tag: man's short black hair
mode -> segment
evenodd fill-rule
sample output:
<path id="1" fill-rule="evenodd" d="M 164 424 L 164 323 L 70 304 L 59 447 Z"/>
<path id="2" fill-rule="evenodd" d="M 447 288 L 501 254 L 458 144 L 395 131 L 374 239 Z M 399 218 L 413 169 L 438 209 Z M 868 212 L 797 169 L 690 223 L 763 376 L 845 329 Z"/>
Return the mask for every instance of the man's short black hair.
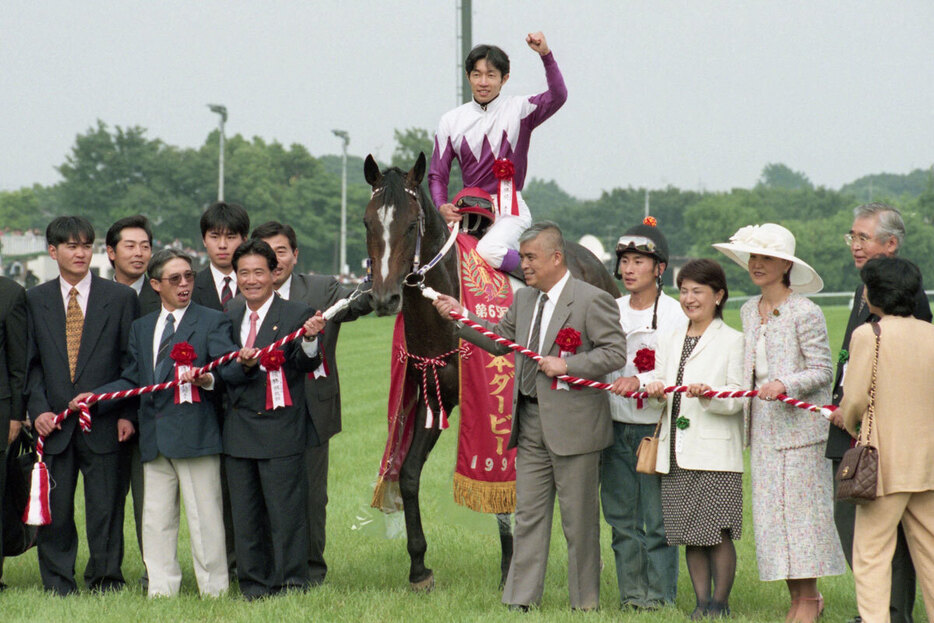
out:
<path id="1" fill-rule="evenodd" d="M 107 247 L 115 249 L 117 245 L 122 239 L 122 230 L 129 228 L 136 228 L 143 229 L 147 236 L 151 248 L 153 241 L 153 236 L 149 220 L 144 215 L 134 215 L 117 220 L 109 229 L 106 234 L 105 241 Z M 115 266 L 115 262 L 110 260 L 111 266 Z"/>
<path id="2" fill-rule="evenodd" d="M 465 61 L 465 72 L 469 75 L 474 69 L 479 60 L 484 59 L 496 69 L 499 70 L 503 77 L 509 74 L 510 70 L 510 63 L 508 55 L 500 48 L 497 46 L 485 44 L 481 44 L 474 47 L 468 55 Z"/>
<path id="3" fill-rule="evenodd" d="M 206 209 L 200 220 L 200 226 L 202 238 L 209 232 L 214 231 L 238 234 L 245 239 L 249 234 L 250 222 L 249 215 L 243 207 L 237 204 L 222 202 L 215 202 Z"/>
<path id="4" fill-rule="evenodd" d="M 277 258 L 273 250 L 267 242 L 257 238 L 252 238 L 245 241 L 233 252 L 232 263 L 235 272 L 238 268 L 238 262 L 240 258 L 249 255 L 258 255 L 266 258 L 270 271 L 275 270 L 278 264 Z"/>
<path id="5" fill-rule="evenodd" d="M 286 236 L 293 252 L 297 249 L 297 239 L 296 234 L 293 228 L 287 224 L 283 224 L 277 221 L 269 221 L 254 228 L 250 238 L 257 239 L 265 239 L 280 235 Z"/>
<path id="6" fill-rule="evenodd" d="M 921 273 L 917 266 L 909 260 L 898 257 L 877 257 L 867 261 L 860 271 L 861 280 L 865 283 L 867 300 L 874 306 L 879 308 L 887 315 L 908 317 L 913 315 L 916 305 L 916 297 L 922 283 Z"/>
<path id="7" fill-rule="evenodd" d="M 72 241 L 85 244 L 93 243 L 95 239 L 95 235 L 94 228 L 88 220 L 80 216 L 61 216 L 52 220 L 47 227 L 46 232 L 46 238 L 48 246 L 55 246 Z"/>

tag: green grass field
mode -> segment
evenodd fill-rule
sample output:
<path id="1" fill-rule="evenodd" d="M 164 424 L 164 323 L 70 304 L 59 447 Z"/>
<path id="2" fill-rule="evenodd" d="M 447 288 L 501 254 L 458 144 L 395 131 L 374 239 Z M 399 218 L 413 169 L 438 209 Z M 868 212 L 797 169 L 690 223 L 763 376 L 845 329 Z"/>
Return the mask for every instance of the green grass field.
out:
<path id="1" fill-rule="evenodd" d="M 392 318 L 364 318 L 343 328 L 339 351 L 343 390 L 344 432 L 331 441 L 330 494 L 327 556 L 330 568 L 326 584 L 306 594 L 285 596 L 263 602 L 247 603 L 237 596 L 203 601 L 197 596 L 184 524 L 179 551 L 185 576 L 180 598 L 148 600 L 137 582 L 143 570 L 130 518 L 125 525 L 126 553 L 123 570 L 130 588 L 120 593 L 102 596 L 85 593 L 63 600 L 43 593 L 34 550 L 5 562 L 4 581 L 11 587 L 0 595 L 4 621 L 56 621 L 97 622 L 115 620 L 140 621 L 460 621 L 537 620 L 642 621 L 683 621 L 695 602 L 682 559 L 677 607 L 639 616 L 620 612 L 608 527 L 602 526 L 603 569 L 600 612 L 584 615 L 569 612 L 566 583 L 566 548 L 559 523 L 555 522 L 542 609 L 528 615 L 507 612 L 499 602 L 499 542 L 493 517 L 473 513 L 453 504 L 451 490 L 455 452 L 455 429 L 445 433 L 428 461 L 422 482 L 422 510 L 429 547 L 426 563 L 435 571 L 436 587 L 430 594 L 414 594 L 407 589 L 408 560 L 404 539 L 385 536 L 403 530 L 400 513 L 387 518 L 369 508 L 376 469 L 384 447 Z M 739 561 L 731 605 L 736 621 L 774 621 L 783 619 L 787 606 L 785 583 L 761 583 L 757 575 L 747 479 L 746 510 L 743 539 L 737 543 Z M 843 621 L 857 613 L 850 575 L 820 581 L 826 603 L 825 622 Z M 834 354 L 840 343 L 848 314 L 845 307 L 825 308 Z M 80 579 L 87 559 L 86 542 L 82 533 L 77 569 Z M 739 311 L 728 310 L 727 321 L 736 327 Z M 81 494 L 78 496 L 79 532 L 83 533 Z M 916 620 L 925 620 L 919 604 Z"/>

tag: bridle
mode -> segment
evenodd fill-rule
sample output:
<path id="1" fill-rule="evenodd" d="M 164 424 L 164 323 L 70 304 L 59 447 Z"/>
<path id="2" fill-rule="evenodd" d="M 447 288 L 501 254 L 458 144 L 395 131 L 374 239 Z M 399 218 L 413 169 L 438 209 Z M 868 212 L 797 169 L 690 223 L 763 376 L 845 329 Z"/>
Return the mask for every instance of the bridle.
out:
<path id="1" fill-rule="evenodd" d="M 423 205 L 418 192 L 403 185 L 403 190 L 415 199 L 417 205 L 415 253 L 413 257 L 412 270 L 404 277 L 403 282 L 408 287 L 424 287 L 425 274 L 440 262 L 453 245 L 458 233 L 458 227 L 452 227 L 447 240 L 440 251 L 427 263 L 422 267 L 421 262 L 421 245 L 425 230 L 425 217 Z M 373 189 L 371 199 L 378 193 L 386 189 L 386 185 Z M 371 266 L 373 262 L 372 258 L 368 258 Z"/>

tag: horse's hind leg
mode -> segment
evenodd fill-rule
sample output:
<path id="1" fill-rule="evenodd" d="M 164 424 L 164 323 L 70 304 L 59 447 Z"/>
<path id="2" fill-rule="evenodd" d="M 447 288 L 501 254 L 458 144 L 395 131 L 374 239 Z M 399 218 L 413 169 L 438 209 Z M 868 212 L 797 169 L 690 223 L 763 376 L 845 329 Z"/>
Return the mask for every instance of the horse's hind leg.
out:
<path id="1" fill-rule="evenodd" d="M 425 407 L 422 403 L 418 409 L 412 443 L 400 470 L 400 488 L 403 502 L 407 536 L 407 547 L 411 562 L 409 578 L 411 586 L 414 590 L 431 590 L 434 580 L 432 570 L 425 567 L 424 560 L 427 544 L 422 527 L 419 504 L 419 493 L 420 477 L 425 461 L 436 442 L 441 432 L 438 428 L 426 429 L 424 425 L 425 419 Z"/>
<path id="2" fill-rule="evenodd" d="M 501 576 L 500 589 L 504 588 L 512 558 L 513 550 L 513 538 L 511 522 L 512 518 L 512 514 L 508 513 L 496 514 L 501 544 Z"/>

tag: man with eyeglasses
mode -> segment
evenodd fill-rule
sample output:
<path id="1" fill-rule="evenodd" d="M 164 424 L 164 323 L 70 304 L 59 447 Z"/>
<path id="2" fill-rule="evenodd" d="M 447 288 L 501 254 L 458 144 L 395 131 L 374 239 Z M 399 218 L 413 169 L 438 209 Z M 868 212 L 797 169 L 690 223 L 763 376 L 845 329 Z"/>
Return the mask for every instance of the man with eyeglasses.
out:
<path id="1" fill-rule="evenodd" d="M 222 501 L 220 465 L 222 439 L 212 402 L 203 392 L 214 392 L 214 374 L 208 373 L 174 390 L 165 390 L 140 396 L 139 437 L 145 492 L 142 523 L 143 557 L 149 576 L 148 593 L 150 597 L 175 595 L 179 592 L 182 575 L 177 556 L 177 546 L 180 515 L 179 498 L 184 499 L 196 579 L 201 596 L 218 596 L 229 588 Z M 153 254 L 148 269 L 150 284 L 161 300 L 160 309 L 135 321 L 130 329 L 128 361 L 120 379 L 96 389 L 96 393 L 117 391 L 190 377 L 181 367 L 197 368 L 236 349 L 231 321 L 223 313 L 191 302 L 195 278 L 191 257 L 179 250 L 168 248 Z M 193 360 L 184 360 L 178 352 L 183 344 L 191 345 Z M 75 396 L 70 406 L 74 408 L 88 393 Z"/>
<path id="2" fill-rule="evenodd" d="M 905 226 L 901 215 L 897 209 L 881 203 L 870 203 L 854 208 L 854 219 L 851 229 L 843 238 L 850 248 L 856 269 L 861 269 L 868 260 L 876 257 L 897 255 L 905 237 Z M 892 622 L 911 622 L 915 596 L 915 573 L 903 530 L 899 527 L 895 552 L 893 557 L 890 610 Z M 847 365 L 849 344 L 853 331 L 864 323 L 876 318 L 871 315 L 863 296 L 865 287 L 861 284 L 856 290 L 851 311 L 838 361 L 833 394 L 833 405 L 839 405 L 843 395 L 843 381 Z M 835 502 L 834 519 L 848 564 L 852 567 L 853 538 L 855 519 L 855 505 L 845 502 Z M 833 461 L 833 472 L 836 473 L 844 453 L 851 447 L 852 439 L 843 426 L 841 419 L 835 415 L 829 434 L 825 456 Z M 933 316 L 922 284 L 917 293 L 914 317 L 929 322 Z M 862 620 L 858 615 L 850 623 L 858 623 Z"/>

